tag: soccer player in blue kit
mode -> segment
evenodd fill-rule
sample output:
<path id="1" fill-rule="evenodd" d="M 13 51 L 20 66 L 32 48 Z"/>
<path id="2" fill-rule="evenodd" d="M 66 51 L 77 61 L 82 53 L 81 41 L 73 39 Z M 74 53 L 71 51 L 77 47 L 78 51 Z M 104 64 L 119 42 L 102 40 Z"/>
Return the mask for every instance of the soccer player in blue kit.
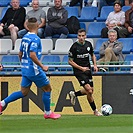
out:
<path id="1" fill-rule="evenodd" d="M 18 91 L 13 93 L 6 98 L 0 102 L 0 114 L 2 114 L 2 108 L 9 103 L 14 101 L 27 95 L 30 90 L 30 88 L 32 84 L 32 82 L 34 82 L 38 88 L 43 90 L 42 98 L 44 105 L 44 112 L 45 110 L 44 118 L 47 119 L 57 119 L 61 117 L 61 115 L 60 114 L 56 114 L 50 110 L 50 106 L 51 90 L 52 90 L 50 84 L 49 80 L 46 75 L 44 71 L 48 71 L 48 67 L 43 65 L 40 61 L 41 55 L 42 45 L 41 47 L 41 42 L 40 38 L 35 34 L 37 34 L 38 26 L 37 19 L 35 18 L 31 18 L 28 20 L 27 27 L 29 28 L 29 32 L 22 38 L 22 40 L 20 48 L 19 57 L 21 61 L 22 80 L 21 83 L 21 91 Z M 2 70 L 2 65 L 1 68 Z"/>
<path id="2" fill-rule="evenodd" d="M 98 69 L 96 63 L 96 58 L 94 54 L 92 44 L 88 41 L 84 40 L 86 39 L 86 31 L 83 29 L 79 29 L 78 32 L 78 41 L 74 43 L 71 47 L 69 51 L 69 63 L 73 68 L 74 74 L 77 79 L 79 82 L 82 87 L 83 85 L 83 89 L 76 92 L 72 91 L 71 90 L 69 94 L 70 96 L 71 102 L 74 106 L 75 104 L 76 97 L 80 96 L 87 95 L 87 99 L 94 113 L 94 115 L 98 116 L 102 116 L 102 115 L 96 108 L 96 106 L 92 95 L 94 90 L 93 89 L 93 83 L 92 76 L 91 67 L 89 59 L 89 56 L 91 56 L 94 66 L 94 71 L 96 71 L 97 73 Z"/>

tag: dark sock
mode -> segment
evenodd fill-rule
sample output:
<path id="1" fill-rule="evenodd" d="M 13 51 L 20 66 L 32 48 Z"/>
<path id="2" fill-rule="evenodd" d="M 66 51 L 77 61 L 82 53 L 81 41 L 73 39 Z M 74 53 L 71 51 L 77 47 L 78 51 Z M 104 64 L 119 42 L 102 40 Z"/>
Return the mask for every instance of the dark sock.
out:
<path id="1" fill-rule="evenodd" d="M 93 102 L 89 102 L 90 105 L 93 111 L 97 110 L 96 109 L 96 106 L 94 100 Z"/>
<path id="2" fill-rule="evenodd" d="M 81 96 L 85 95 L 80 92 L 82 91 L 79 91 L 75 92 L 75 94 L 76 98 L 77 96 Z"/>
<path id="3" fill-rule="evenodd" d="M 12 49 L 13 51 L 15 47 L 15 46 L 13 44 Z"/>

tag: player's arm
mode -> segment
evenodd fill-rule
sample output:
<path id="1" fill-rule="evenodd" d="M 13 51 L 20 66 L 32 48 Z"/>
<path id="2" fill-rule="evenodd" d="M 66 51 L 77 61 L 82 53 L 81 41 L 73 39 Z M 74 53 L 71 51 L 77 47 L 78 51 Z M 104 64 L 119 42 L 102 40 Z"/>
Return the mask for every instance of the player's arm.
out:
<path id="1" fill-rule="evenodd" d="M 94 71 L 96 71 L 97 73 L 98 70 L 96 62 L 96 58 L 94 54 L 91 55 L 93 56 L 91 56 L 94 67 Z"/>
<path id="2" fill-rule="evenodd" d="M 44 71 L 48 71 L 48 67 L 43 65 L 38 59 L 35 52 L 30 52 L 30 57 L 34 63 L 41 67 Z"/>
<path id="3" fill-rule="evenodd" d="M 72 58 L 69 58 L 68 62 L 71 66 L 80 70 L 84 72 L 85 71 L 89 70 L 89 68 L 87 67 L 83 67 L 74 62 Z"/>
<path id="4" fill-rule="evenodd" d="M 0 72 L 3 68 L 3 67 L 0 63 Z"/>
<path id="5" fill-rule="evenodd" d="M 19 54 L 19 58 L 21 62 L 22 56 L 22 52 L 20 50 Z"/>

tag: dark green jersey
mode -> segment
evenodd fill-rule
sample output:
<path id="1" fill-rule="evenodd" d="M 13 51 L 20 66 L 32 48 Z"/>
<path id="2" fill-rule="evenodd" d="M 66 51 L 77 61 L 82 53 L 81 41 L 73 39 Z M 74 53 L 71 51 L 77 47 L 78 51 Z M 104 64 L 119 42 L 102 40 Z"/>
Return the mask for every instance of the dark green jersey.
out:
<path id="1" fill-rule="evenodd" d="M 72 58 L 75 63 L 79 65 L 85 67 L 89 67 L 90 69 L 90 61 L 89 59 L 92 54 L 93 56 L 94 51 L 93 50 L 92 44 L 88 41 L 84 41 L 86 42 L 83 44 L 78 43 L 80 42 L 75 42 L 71 47 L 69 51 L 69 56 L 68 54 L 69 58 Z M 73 68 L 75 72 L 76 71 L 81 71 L 76 69 L 76 68 Z"/>

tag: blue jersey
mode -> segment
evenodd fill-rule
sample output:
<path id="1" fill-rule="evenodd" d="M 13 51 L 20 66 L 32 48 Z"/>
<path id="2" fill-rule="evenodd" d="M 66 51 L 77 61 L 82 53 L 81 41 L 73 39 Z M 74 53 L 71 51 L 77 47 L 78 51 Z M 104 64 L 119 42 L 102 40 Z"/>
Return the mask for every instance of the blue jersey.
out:
<path id="1" fill-rule="evenodd" d="M 22 75 L 25 76 L 34 76 L 39 74 L 40 72 L 41 71 L 42 71 L 41 67 L 35 64 L 30 57 L 30 52 L 35 52 L 38 59 L 39 61 L 41 57 L 41 49 L 42 51 L 41 41 L 39 37 L 34 33 L 32 33 L 28 32 L 22 39 L 21 43 L 20 50 L 22 53 L 21 65 Z"/>

